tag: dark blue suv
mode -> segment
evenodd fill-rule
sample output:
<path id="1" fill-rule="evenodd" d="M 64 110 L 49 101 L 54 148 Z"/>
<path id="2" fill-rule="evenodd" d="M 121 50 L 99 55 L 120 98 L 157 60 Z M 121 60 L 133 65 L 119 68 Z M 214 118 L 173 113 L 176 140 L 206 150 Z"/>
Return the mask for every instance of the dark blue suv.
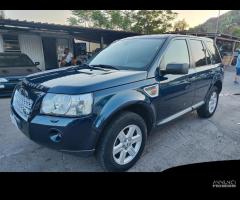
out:
<path id="1" fill-rule="evenodd" d="M 213 115 L 217 107 L 219 94 L 221 92 L 224 71 L 221 62 L 221 58 L 213 40 L 199 37 L 182 35 L 147 35 L 127 38 L 114 42 L 86 64 L 38 73 L 29 76 L 16 86 L 11 102 L 11 117 L 13 122 L 24 134 L 37 143 L 62 151 L 88 155 L 95 154 L 105 170 L 112 171 L 123 171 L 129 169 L 139 158 L 143 151 L 147 137 L 153 128 L 168 122 L 188 112 L 196 110 L 200 117 L 207 118 Z"/>

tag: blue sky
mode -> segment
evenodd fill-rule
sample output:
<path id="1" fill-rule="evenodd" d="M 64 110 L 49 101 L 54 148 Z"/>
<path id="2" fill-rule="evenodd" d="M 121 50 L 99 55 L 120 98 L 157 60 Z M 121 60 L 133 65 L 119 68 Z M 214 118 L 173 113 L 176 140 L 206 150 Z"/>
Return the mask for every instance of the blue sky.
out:
<path id="1" fill-rule="evenodd" d="M 60 24 L 67 24 L 67 18 L 71 16 L 71 11 L 69 10 L 5 10 L 6 19 L 7 18 L 23 20 L 39 22 L 55 23 Z M 208 19 L 212 17 L 217 17 L 218 15 L 218 10 L 172 10 L 178 13 L 178 15 L 177 20 L 181 19 L 185 19 L 190 26 L 191 27 L 195 26 L 204 22 Z M 221 14 L 228 12 L 230 10 L 221 10 Z"/>

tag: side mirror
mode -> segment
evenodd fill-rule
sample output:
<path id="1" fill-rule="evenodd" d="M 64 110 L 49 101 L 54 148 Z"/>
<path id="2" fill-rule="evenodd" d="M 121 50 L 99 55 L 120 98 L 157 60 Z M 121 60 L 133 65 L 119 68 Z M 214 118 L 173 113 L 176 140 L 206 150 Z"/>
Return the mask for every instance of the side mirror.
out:
<path id="1" fill-rule="evenodd" d="M 166 70 L 163 72 L 166 74 L 188 74 L 189 66 L 190 65 L 186 63 L 180 64 L 175 63 L 171 63 L 166 66 Z"/>
<path id="2" fill-rule="evenodd" d="M 36 65 L 34 66 L 37 66 L 41 64 L 38 62 L 33 63 Z"/>

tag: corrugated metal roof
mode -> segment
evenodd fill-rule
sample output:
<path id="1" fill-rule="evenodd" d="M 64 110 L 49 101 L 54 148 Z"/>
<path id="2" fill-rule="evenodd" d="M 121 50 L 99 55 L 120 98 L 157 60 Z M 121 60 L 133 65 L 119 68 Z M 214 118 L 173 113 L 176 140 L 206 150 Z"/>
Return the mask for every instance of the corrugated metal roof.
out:
<path id="1" fill-rule="evenodd" d="M 58 31 L 65 32 L 81 39 L 94 42 L 99 42 L 102 35 L 106 44 L 113 42 L 114 40 L 132 36 L 140 35 L 139 33 L 129 32 L 117 30 L 113 30 L 96 28 L 89 28 L 78 26 L 74 26 L 58 24 L 48 23 L 37 22 L 29 21 L 24 20 L 24 21 L 9 19 L 0 19 L 0 29 L 2 28 L 3 29 L 22 30 L 22 29 L 31 31 L 31 30 L 52 31 Z"/>

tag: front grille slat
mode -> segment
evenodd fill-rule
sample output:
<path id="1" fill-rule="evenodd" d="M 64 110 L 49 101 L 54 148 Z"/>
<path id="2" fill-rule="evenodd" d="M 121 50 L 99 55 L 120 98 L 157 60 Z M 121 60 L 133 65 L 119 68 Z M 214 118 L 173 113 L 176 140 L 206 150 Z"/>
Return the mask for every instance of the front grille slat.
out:
<path id="1" fill-rule="evenodd" d="M 13 107 L 17 114 L 25 120 L 27 121 L 31 111 L 33 103 L 33 101 L 27 97 L 23 95 L 17 90 L 16 90 L 14 94 L 13 101 Z"/>

